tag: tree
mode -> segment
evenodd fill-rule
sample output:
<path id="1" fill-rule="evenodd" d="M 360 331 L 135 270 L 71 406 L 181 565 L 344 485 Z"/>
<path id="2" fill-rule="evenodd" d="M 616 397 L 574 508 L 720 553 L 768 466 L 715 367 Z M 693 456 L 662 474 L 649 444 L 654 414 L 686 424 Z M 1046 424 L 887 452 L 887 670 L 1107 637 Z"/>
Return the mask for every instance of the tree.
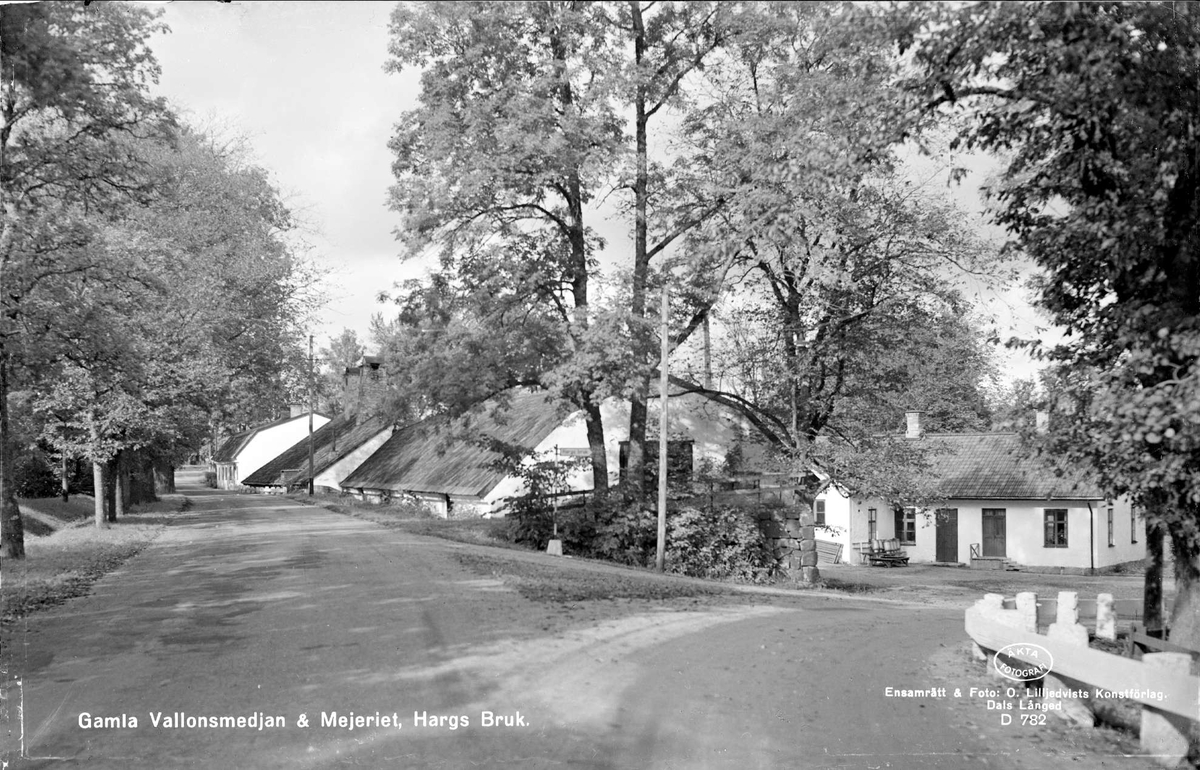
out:
<path id="1" fill-rule="evenodd" d="M 1200 392 L 1200 193 L 1200 18 L 1191 6 L 1178 4 L 1064 3 L 912 7 L 897 23 L 898 37 L 915 67 L 907 84 L 918 115 L 928 121 L 952 119 L 962 147 L 1005 151 L 1010 159 L 1001 182 L 992 190 L 997 222 L 1007 227 L 1014 245 L 1042 267 L 1038 301 L 1068 333 L 1065 343 L 1043 353 L 1060 367 L 1061 388 L 1051 396 L 1053 449 L 1092 464 L 1109 495 L 1129 494 L 1142 508 L 1149 528 L 1164 527 L 1174 546 L 1177 589 L 1171 634 L 1185 644 L 1200 647 Z"/>
<path id="2" fill-rule="evenodd" d="M 442 272 L 426 290 L 410 285 L 408 299 L 425 297 L 434 325 L 420 330 L 417 348 L 427 351 L 447 333 L 471 356 L 461 364 L 474 369 L 472 393 L 436 399 L 453 412 L 529 378 L 537 380 L 595 343 L 590 279 L 598 240 L 584 219 L 617 155 L 620 123 L 609 94 L 613 63 L 608 38 L 600 32 L 596 6 L 586 3 L 498 3 L 472 2 L 398 6 L 392 16 L 389 71 L 423 65 L 421 106 L 403 116 L 390 145 L 396 156 L 392 207 L 405 217 L 399 232 L 411 256 L 434 244 L 441 249 Z M 545 380 L 564 401 L 585 412 L 595 488 L 606 488 L 608 474 L 599 404 L 606 386 L 587 366 L 560 368 Z M 546 358 L 535 373 L 503 352 L 520 329 L 544 342 L 547 329 L 561 343 L 559 355 Z M 453 286 L 477 306 L 450 324 L 441 306 Z"/>
<path id="3" fill-rule="evenodd" d="M 364 346 L 360 343 L 356 332 L 345 327 L 337 337 L 331 337 L 328 344 L 320 349 L 318 357 L 322 365 L 320 381 L 318 387 L 321 397 L 330 413 L 340 413 L 347 406 L 343 402 L 343 379 L 346 369 L 359 364 L 365 352 Z"/>
<path id="4" fill-rule="evenodd" d="M 59 281 L 65 276 L 86 274 L 97 267 L 77 245 L 88 237 L 84 214 L 103 210 L 111 201 L 141 194 L 133 142 L 115 140 L 117 136 L 143 138 L 170 133 L 171 120 L 161 101 L 149 97 L 146 86 L 157 77 L 157 65 L 145 42 L 159 27 L 155 14 L 136 6 L 104 4 L 87 9 L 78 4 L 13 4 L 0 7 L 0 242 L 0 282 L 6 287 L 0 302 L 0 557 L 21 558 L 24 552 L 22 526 L 12 487 L 12 449 L 8 427 L 8 393 L 32 362 L 37 331 L 54 322 L 44 311 L 53 306 Z"/>

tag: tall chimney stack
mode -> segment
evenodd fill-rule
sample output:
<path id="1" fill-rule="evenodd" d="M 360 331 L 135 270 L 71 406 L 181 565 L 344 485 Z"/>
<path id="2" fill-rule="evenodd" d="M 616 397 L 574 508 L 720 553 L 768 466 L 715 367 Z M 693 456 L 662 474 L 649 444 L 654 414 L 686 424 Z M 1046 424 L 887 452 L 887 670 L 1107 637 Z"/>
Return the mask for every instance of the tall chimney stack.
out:
<path id="1" fill-rule="evenodd" d="M 922 411 L 907 411 L 906 416 L 907 426 L 905 438 L 919 438 L 923 435 L 922 424 Z"/>
<path id="2" fill-rule="evenodd" d="M 1039 434 L 1043 434 L 1047 433 L 1049 424 L 1049 413 L 1045 410 L 1037 410 L 1035 415 L 1036 425 L 1036 432 Z"/>

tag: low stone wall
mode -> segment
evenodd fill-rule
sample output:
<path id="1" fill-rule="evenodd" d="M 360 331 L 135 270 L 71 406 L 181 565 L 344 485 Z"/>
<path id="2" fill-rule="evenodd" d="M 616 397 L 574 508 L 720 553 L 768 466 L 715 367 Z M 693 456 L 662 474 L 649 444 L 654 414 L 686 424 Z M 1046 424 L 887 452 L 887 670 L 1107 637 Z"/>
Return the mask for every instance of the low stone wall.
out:
<path id="1" fill-rule="evenodd" d="M 815 531 L 815 518 L 809 506 L 790 506 L 777 508 L 758 508 L 757 522 L 779 564 L 793 574 L 797 574 L 803 583 L 814 583 L 819 579 L 818 558 Z"/>

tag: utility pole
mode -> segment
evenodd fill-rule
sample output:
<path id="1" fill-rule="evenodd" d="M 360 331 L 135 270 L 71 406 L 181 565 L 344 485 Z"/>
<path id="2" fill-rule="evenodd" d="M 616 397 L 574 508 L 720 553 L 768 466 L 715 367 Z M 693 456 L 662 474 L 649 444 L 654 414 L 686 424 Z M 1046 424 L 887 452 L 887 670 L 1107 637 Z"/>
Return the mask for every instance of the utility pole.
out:
<path id="1" fill-rule="evenodd" d="M 313 343 L 313 335 L 309 335 L 309 384 L 308 444 L 308 495 L 313 497 L 315 488 L 314 473 L 314 443 L 313 436 L 315 401 L 314 372 Z"/>
<path id="2" fill-rule="evenodd" d="M 660 388 L 660 417 L 657 539 L 656 567 L 659 572 L 665 571 L 665 550 L 666 528 L 668 453 L 668 372 L 669 338 L 668 313 L 669 305 L 668 292 L 668 284 L 664 283 L 661 302 L 661 327 Z"/>

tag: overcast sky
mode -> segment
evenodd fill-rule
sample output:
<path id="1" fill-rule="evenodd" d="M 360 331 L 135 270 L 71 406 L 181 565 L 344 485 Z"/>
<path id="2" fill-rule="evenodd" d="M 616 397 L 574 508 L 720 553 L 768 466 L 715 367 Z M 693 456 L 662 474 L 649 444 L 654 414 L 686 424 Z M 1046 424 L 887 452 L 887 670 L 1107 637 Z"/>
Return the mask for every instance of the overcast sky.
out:
<path id="1" fill-rule="evenodd" d="M 400 280 L 422 275 L 427 265 L 401 262 L 393 232 L 398 220 L 385 204 L 392 177 L 387 142 L 400 113 L 415 106 L 419 85 L 416 73 L 386 74 L 388 18 L 394 2 L 340 2 L 166 3 L 164 17 L 172 33 L 151 40 L 162 69 L 159 91 L 198 124 L 213 123 L 249 137 L 257 162 L 268 170 L 287 201 L 313 231 L 309 239 L 320 262 L 333 270 L 325 293 L 329 301 L 316 333 L 319 345 L 347 326 L 365 340 L 371 314 L 389 309 L 375 302 L 375 295 Z M 998 293 L 977 285 L 983 314 L 993 319 L 1000 336 L 1033 334 L 1036 323 L 1019 288 Z M 1034 367 L 1021 357 L 1006 356 L 1009 375 L 1026 376 Z M 964 208 L 978 211 L 977 198 L 971 190 L 955 190 Z M 603 228 L 611 239 L 615 231 Z"/>

